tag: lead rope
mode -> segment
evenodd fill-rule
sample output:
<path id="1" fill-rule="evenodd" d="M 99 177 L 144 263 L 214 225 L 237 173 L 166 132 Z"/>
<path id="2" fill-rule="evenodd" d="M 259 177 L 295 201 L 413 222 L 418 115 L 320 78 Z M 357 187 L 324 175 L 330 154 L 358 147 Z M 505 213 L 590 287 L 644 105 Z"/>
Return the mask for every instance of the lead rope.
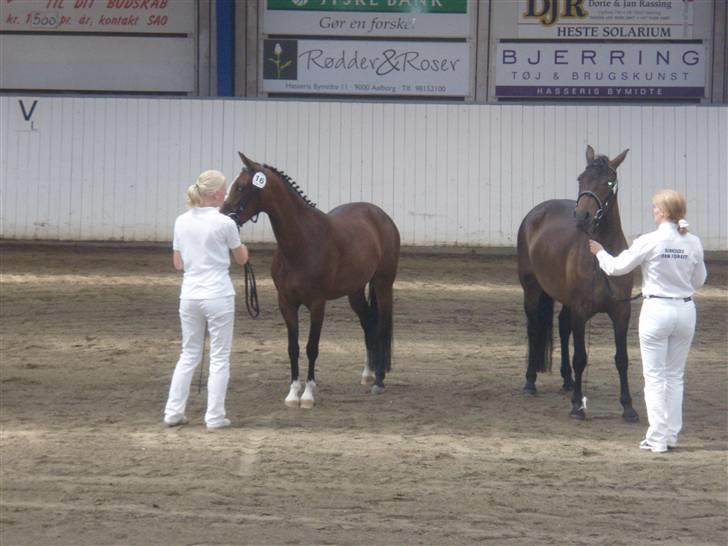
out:
<path id="1" fill-rule="evenodd" d="M 252 265 L 247 261 L 244 267 L 245 275 L 245 301 L 247 310 L 249 314 L 253 319 L 257 319 L 260 313 L 256 280 Z"/>

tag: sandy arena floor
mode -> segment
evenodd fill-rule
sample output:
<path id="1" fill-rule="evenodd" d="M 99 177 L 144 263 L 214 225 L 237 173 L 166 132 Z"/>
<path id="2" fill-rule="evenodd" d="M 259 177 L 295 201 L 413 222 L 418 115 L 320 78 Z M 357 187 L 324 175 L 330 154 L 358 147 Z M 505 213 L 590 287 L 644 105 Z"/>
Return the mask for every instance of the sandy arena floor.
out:
<path id="1" fill-rule="evenodd" d="M 364 358 L 363 335 L 345 299 L 328 304 L 316 374 L 320 387 L 317 407 L 309 411 L 287 409 L 283 404 L 289 380 L 285 330 L 269 275 L 270 251 L 253 249 L 263 317 L 255 322 L 246 316 L 240 299 L 227 408 L 234 428 L 218 434 L 207 433 L 202 425 L 205 391 L 198 393 L 195 375 L 186 426 L 169 430 L 161 425 L 161 413 L 179 346 L 177 307 L 179 279 L 166 248 L 0 245 L 0 507 L 1 545 L 304 544 L 492 544 L 496 545 L 647 544 L 725 545 L 728 541 L 728 373 L 727 359 L 728 263 L 709 263 L 709 284 L 698 294 L 699 324 L 688 367 L 685 403 L 685 430 L 678 450 L 659 457 L 636 448 L 646 426 L 636 325 L 640 302 L 635 302 L 629 339 L 631 392 L 643 422 L 633 426 L 622 422 L 609 321 L 601 315 L 591 322 L 586 390 L 590 402 L 588 421 L 572 421 L 558 371 L 538 377 L 539 395 L 524 396 L 525 326 L 514 256 L 404 254 L 396 286 L 394 366 L 384 395 L 374 396 L 358 383 Z M 242 269 L 235 269 L 236 285 L 242 286 Z"/>

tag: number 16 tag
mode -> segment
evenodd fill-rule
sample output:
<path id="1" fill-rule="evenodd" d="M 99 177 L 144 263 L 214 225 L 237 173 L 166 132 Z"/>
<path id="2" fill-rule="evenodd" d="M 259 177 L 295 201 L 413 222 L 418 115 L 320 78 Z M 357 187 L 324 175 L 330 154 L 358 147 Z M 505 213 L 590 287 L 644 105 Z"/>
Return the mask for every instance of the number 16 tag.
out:
<path id="1" fill-rule="evenodd" d="M 261 172 L 256 172 L 252 179 L 252 181 L 253 185 L 261 189 L 265 187 L 267 180 L 265 174 Z"/>

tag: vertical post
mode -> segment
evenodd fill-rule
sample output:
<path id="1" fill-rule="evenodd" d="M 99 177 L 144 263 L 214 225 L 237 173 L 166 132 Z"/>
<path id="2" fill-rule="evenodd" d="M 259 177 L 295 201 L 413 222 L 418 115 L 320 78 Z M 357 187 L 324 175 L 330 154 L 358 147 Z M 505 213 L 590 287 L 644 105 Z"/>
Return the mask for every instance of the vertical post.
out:
<path id="1" fill-rule="evenodd" d="M 217 72 L 217 91 L 218 96 L 234 96 L 234 64 L 235 60 L 234 49 L 235 38 L 234 31 L 235 6 L 233 0 L 216 0 Z"/>

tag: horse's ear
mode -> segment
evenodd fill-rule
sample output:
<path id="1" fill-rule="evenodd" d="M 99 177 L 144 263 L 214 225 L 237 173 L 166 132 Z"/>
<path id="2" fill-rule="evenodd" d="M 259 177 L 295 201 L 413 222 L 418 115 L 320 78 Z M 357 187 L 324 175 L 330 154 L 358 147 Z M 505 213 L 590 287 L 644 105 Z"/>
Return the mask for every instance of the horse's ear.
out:
<path id="1" fill-rule="evenodd" d="M 629 149 L 625 149 L 623 152 L 616 157 L 610 161 L 610 166 L 611 168 L 616 170 L 626 157 L 628 152 L 629 152 Z"/>
<path id="2" fill-rule="evenodd" d="M 593 148 L 589 145 L 587 145 L 586 156 L 587 164 L 590 164 L 595 158 L 595 153 Z"/>
<path id="3" fill-rule="evenodd" d="M 238 152 L 240 158 L 246 167 L 251 170 L 257 170 L 252 161 L 248 158 L 242 153 Z"/>

